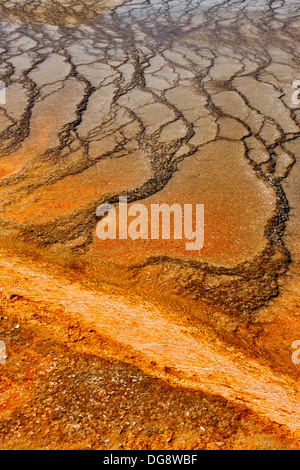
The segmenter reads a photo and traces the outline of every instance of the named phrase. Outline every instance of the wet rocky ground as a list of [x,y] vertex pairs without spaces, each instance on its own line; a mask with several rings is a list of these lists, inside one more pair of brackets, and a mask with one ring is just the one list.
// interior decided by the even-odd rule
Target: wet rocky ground
[[[136,281],[141,287],[150,286],[199,304],[190,323],[210,326],[218,338],[233,351],[258,352],[258,363],[292,379],[284,387],[298,393],[299,368],[291,362],[292,342],[300,339],[299,316],[299,171],[298,164],[300,107],[292,103],[293,82],[299,78],[299,6],[296,1],[138,1],[84,2],[50,1],[0,1],[0,73],[6,89],[6,102],[0,105],[0,233],[3,246],[22,241],[30,248],[69,265],[90,266],[105,279],[107,266],[114,266],[106,280],[121,287]],[[144,419],[152,419],[147,396],[141,399],[142,414],[131,411],[129,440],[115,436],[120,424],[114,401],[106,405],[115,417],[111,430],[88,409],[78,415],[89,413],[92,429],[101,428],[99,441],[87,425],[69,438],[61,428],[72,427],[74,408],[68,401],[54,404],[62,414],[53,419],[52,391],[46,399],[51,373],[58,375],[52,382],[59,388],[59,374],[71,394],[74,387],[66,377],[69,360],[63,360],[40,379],[36,379],[38,361],[46,361],[46,344],[52,345],[55,357],[62,353],[73,363],[80,380],[78,406],[83,406],[87,394],[98,393],[97,377],[104,373],[103,400],[109,395],[111,377],[119,367],[125,377],[144,375],[145,363],[134,373],[132,357],[115,353],[114,363],[102,358],[92,342],[77,353],[56,334],[54,316],[50,322],[55,333],[40,333],[38,321],[33,324],[23,302],[17,307],[13,296],[21,296],[34,310],[44,292],[46,309],[57,309],[57,323],[65,316],[63,283],[51,297],[42,281],[39,296],[32,288],[23,267],[12,272],[3,256],[1,291],[10,304],[4,306],[2,340],[8,341],[10,357],[2,369],[3,434],[6,447],[69,447],[114,445],[206,448],[224,440],[228,432],[228,448],[292,446],[298,441],[288,433],[298,432],[299,418],[284,423],[288,428],[281,432],[275,427],[282,421],[259,412],[261,406],[245,411],[247,418],[237,429],[248,438],[234,437],[230,421],[239,415],[241,389],[237,392],[238,406],[233,396],[211,398],[204,385],[206,400],[217,400],[218,406],[208,414],[213,438],[202,435],[200,413],[201,392],[183,388],[174,388],[161,378],[157,386],[155,367],[145,381],[161,403],[166,392],[172,396],[170,413],[175,413],[178,399],[187,404],[193,395],[197,407],[192,425],[182,425],[183,441],[178,438],[184,414],[176,416],[176,432],[168,433],[171,418],[159,418],[157,437],[143,437]],[[96,208],[103,203],[118,205],[119,196],[127,196],[129,204],[141,202],[149,209],[152,204],[205,204],[205,239],[202,251],[186,251],[179,240],[99,240],[96,235]],[[24,440],[32,413],[36,413],[42,433]],[[9,329],[17,317],[26,323],[20,331]],[[129,345],[141,353],[145,353],[138,336]],[[28,341],[33,370],[18,358],[27,356]],[[257,434],[265,435],[266,425],[271,441],[258,441]],[[119,306],[112,307],[117,322]],[[227,396],[216,385],[214,392]],[[281,406],[274,400],[275,415]],[[222,424],[219,436],[215,419]],[[95,407],[103,414],[99,399]],[[192,413],[184,404],[182,413]],[[81,303],[77,311],[85,317]],[[134,408],[136,398],[126,405]],[[222,399],[227,412],[221,411]],[[20,366],[20,380],[15,378]]]

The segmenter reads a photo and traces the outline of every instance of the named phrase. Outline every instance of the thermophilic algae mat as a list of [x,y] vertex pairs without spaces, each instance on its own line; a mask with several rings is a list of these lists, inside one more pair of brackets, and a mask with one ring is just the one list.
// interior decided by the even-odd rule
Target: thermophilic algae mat
[[[0,1],[0,169],[1,303],[0,340],[4,342],[0,365],[0,417],[0,446],[4,448],[185,448],[297,448],[299,433],[299,360],[295,349],[300,346],[300,214],[299,210],[300,88],[299,4],[295,1],[208,0],[46,1],[11,1]],[[107,401],[108,394],[124,395],[119,376],[147,382],[147,388],[127,394],[127,412],[117,411],[117,398]],[[69,366],[72,362],[79,385],[78,405],[61,401],[60,383],[70,394],[74,393]],[[149,388],[161,404],[167,392],[172,397],[157,414],[147,404]],[[163,225],[155,232],[153,210],[160,210],[155,221]],[[203,396],[207,402],[207,423],[201,426],[204,421]],[[31,430],[26,414],[39,420]],[[99,417],[105,407],[110,420]],[[41,369],[42,379],[33,378]],[[86,372],[81,376],[81,362]]]

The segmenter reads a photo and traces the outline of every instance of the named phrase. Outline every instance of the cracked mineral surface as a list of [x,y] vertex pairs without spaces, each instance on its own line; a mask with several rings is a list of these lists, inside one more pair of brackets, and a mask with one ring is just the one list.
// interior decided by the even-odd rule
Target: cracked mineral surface
[[[297,0],[139,0],[117,1],[37,0],[29,1],[0,1],[0,78],[5,86],[5,100],[0,105],[0,235],[2,240],[0,285],[1,303],[0,340],[7,342],[8,358],[0,368],[2,375],[0,446],[10,448],[107,448],[106,439],[97,437],[97,425],[115,448],[121,445],[127,448],[291,448],[299,446],[299,368],[291,360],[293,341],[300,340],[300,244],[299,199],[300,105],[293,104],[293,82],[300,79],[299,6]],[[103,203],[114,205],[118,216],[120,196],[126,196],[129,204],[142,203],[149,211],[153,204],[204,204],[205,211],[204,247],[199,251],[186,251],[184,240],[121,239],[101,240],[96,236],[97,207]],[[123,374],[141,380],[144,373],[158,401],[169,392],[173,397],[166,407],[176,411],[176,400],[182,400],[182,413],[192,413],[194,421],[181,431],[177,425],[157,416],[151,424],[151,411],[133,412],[134,399],[125,404],[139,428],[124,427],[122,414],[115,416],[114,431],[83,407],[83,397],[97,392],[97,374],[103,374],[103,399],[111,393],[121,393],[121,386],[110,392],[111,373],[120,366]],[[51,386],[47,405],[47,381],[71,390],[70,381],[58,375],[69,373],[67,357],[73,364],[85,363],[87,376],[80,378],[80,366],[73,372],[82,390],[77,402],[79,414],[92,416],[84,432],[73,430],[72,403],[52,403]],[[203,436],[193,425],[200,420],[203,395],[208,401],[209,436]],[[25,417],[36,412],[40,421],[39,436],[22,440],[30,431]],[[30,389],[26,389],[26,351],[32,359]],[[227,433],[232,416],[243,415],[243,423]],[[39,380],[31,378],[47,364],[49,372]],[[185,411],[193,389],[196,397],[193,410]],[[142,406],[149,398],[133,386]],[[97,338],[107,349],[107,356],[96,348]],[[18,381],[14,375],[17,362],[22,372]],[[12,329],[14,319],[21,324],[21,332]],[[97,394],[96,407],[104,406]],[[220,419],[219,435],[214,422]],[[64,357],[58,365],[54,356]],[[227,407],[221,420],[223,402]]]

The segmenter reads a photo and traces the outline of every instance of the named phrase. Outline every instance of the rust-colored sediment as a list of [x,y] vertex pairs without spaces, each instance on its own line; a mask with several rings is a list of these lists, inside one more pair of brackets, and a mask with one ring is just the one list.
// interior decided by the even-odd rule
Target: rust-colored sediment
[[[9,355],[5,365],[1,364],[0,445],[6,448],[173,448],[296,448],[299,442],[299,366],[292,363],[292,343],[299,338],[299,167],[299,107],[292,104],[293,81],[299,78],[297,2],[277,3],[261,0],[254,9],[251,2],[146,2],[37,2],[1,2],[1,77],[6,86],[6,104],[0,105],[0,235],[9,250],[0,252],[2,305],[0,339],[6,342]],[[151,204],[204,204],[205,218],[204,247],[199,251],[186,251],[185,240],[98,240],[96,208],[104,202],[118,206],[119,196],[127,196],[129,204],[143,203],[150,213]],[[26,261],[17,254],[20,247],[44,249],[48,261],[38,262],[30,255]],[[49,260],[74,265],[77,269],[55,267]],[[124,398],[124,411],[116,410],[121,394]],[[15,252],[11,240],[22,243]],[[141,301],[151,292],[151,301]],[[76,394],[74,404],[67,397]],[[163,409],[155,412],[154,402]]]
[[[149,445],[161,448],[179,447],[188,448],[283,448],[296,448],[300,430],[299,413],[299,387],[296,380],[272,369],[261,357],[259,361],[247,354],[236,351],[220,340],[213,341],[204,333],[196,332],[182,323],[167,318],[158,307],[148,301],[140,302],[132,296],[107,294],[84,289],[80,282],[63,279],[59,270],[54,275],[44,270],[46,265],[10,257],[1,252],[1,271],[2,311],[1,332],[6,334],[8,361],[2,368],[2,392],[0,406],[4,441],[0,441],[3,448],[32,446],[44,447],[48,441],[49,425],[53,432],[52,441],[57,446],[105,448],[104,442],[109,438],[111,449],[122,445],[145,448]],[[132,411],[137,406],[145,407],[146,394],[135,390],[135,383],[143,380],[146,372],[147,385],[152,382],[158,401],[152,406],[160,408],[164,400],[163,393],[182,397],[181,407],[188,410],[185,417],[198,415],[201,408],[198,401],[222,403],[220,416],[208,407],[201,420],[187,426],[180,437],[170,430],[168,420],[163,411],[151,409],[146,414]],[[101,408],[106,404],[105,412],[112,416],[109,428],[101,416],[93,424],[105,429],[105,438],[96,436],[96,429],[88,434],[84,428],[79,411],[83,405],[83,400],[87,400],[92,408],[96,405]],[[119,392],[125,374],[129,403],[123,400],[126,422],[120,422],[120,408],[115,409],[108,396]],[[252,437],[238,436],[243,429],[229,433],[227,419],[245,414],[245,427]],[[73,405],[58,405],[52,393],[59,393],[62,400],[67,400],[75,385],[82,391]],[[221,419],[221,435],[228,434],[222,445],[212,423],[205,429],[208,419]],[[33,425],[29,426],[28,420],[34,411],[38,411],[40,441],[36,439]],[[158,430],[156,439],[148,439],[142,435],[151,422]],[[130,414],[138,415],[139,429],[132,429],[132,423],[128,422]],[[165,392],[155,385],[155,379],[169,383]],[[29,441],[23,443],[22,434],[27,428],[31,428]],[[253,436],[257,426],[262,427],[260,438]],[[69,356],[76,369],[69,369],[67,363]],[[69,435],[77,429],[73,443],[69,442]],[[59,432],[53,420],[62,420]],[[210,434],[199,434],[199,425]],[[14,374],[14,368],[18,366],[18,381]],[[75,413],[74,406],[79,412],[75,419],[70,416]],[[169,410],[173,410],[174,404],[168,401]],[[174,410],[177,422],[181,413]],[[163,424],[157,421],[162,412]],[[112,381],[110,367],[115,370]],[[188,395],[195,397],[191,405]],[[48,394],[43,390],[48,382]],[[134,369],[125,363],[134,364]],[[285,327],[283,318],[281,328]],[[114,384],[111,391],[111,380]]]

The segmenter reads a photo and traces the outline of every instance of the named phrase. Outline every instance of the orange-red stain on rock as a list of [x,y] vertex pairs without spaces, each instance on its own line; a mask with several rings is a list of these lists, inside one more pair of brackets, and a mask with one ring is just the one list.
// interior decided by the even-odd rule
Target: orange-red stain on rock
[[99,240],[94,231],[94,240],[88,256],[123,264],[137,264],[152,256],[167,256],[231,266],[250,258],[261,252],[267,244],[264,232],[267,221],[274,214],[276,200],[274,191],[262,180],[258,178],[253,169],[245,158],[243,144],[239,142],[218,141],[207,145],[194,156],[190,157],[182,162],[170,181],[163,190],[146,199],[138,201],[146,206],[149,216],[149,232],[150,234],[151,204],[167,204],[171,206],[175,203],[180,204],[183,210],[183,204],[192,204],[195,224],[195,204],[204,204],[204,245],[201,250],[191,251],[186,251],[186,239],[178,240],[173,240],[172,229],[170,240],[154,240],[150,238],[146,240],[118,240]]
[[63,129],[66,124],[76,119],[76,108],[79,103],[81,94],[84,90],[83,84],[71,78],[66,80],[63,87],[53,95],[49,95],[42,100],[36,102],[36,104],[29,119],[29,123],[30,133],[18,150],[6,157],[0,159],[0,173],[2,170],[4,177],[18,173],[27,163],[40,156],[49,149],[54,149],[60,145],[59,134]]
[[134,188],[151,177],[148,155],[136,152],[129,156],[118,158],[108,158],[101,160],[80,173],[68,176],[51,185],[40,188],[22,200],[20,204],[11,211],[7,211],[6,218],[19,222],[35,222],[37,219],[43,222],[48,222],[56,219],[61,216],[69,216],[76,210],[81,208],[85,205],[96,202],[104,195],[126,190],[128,188]]

